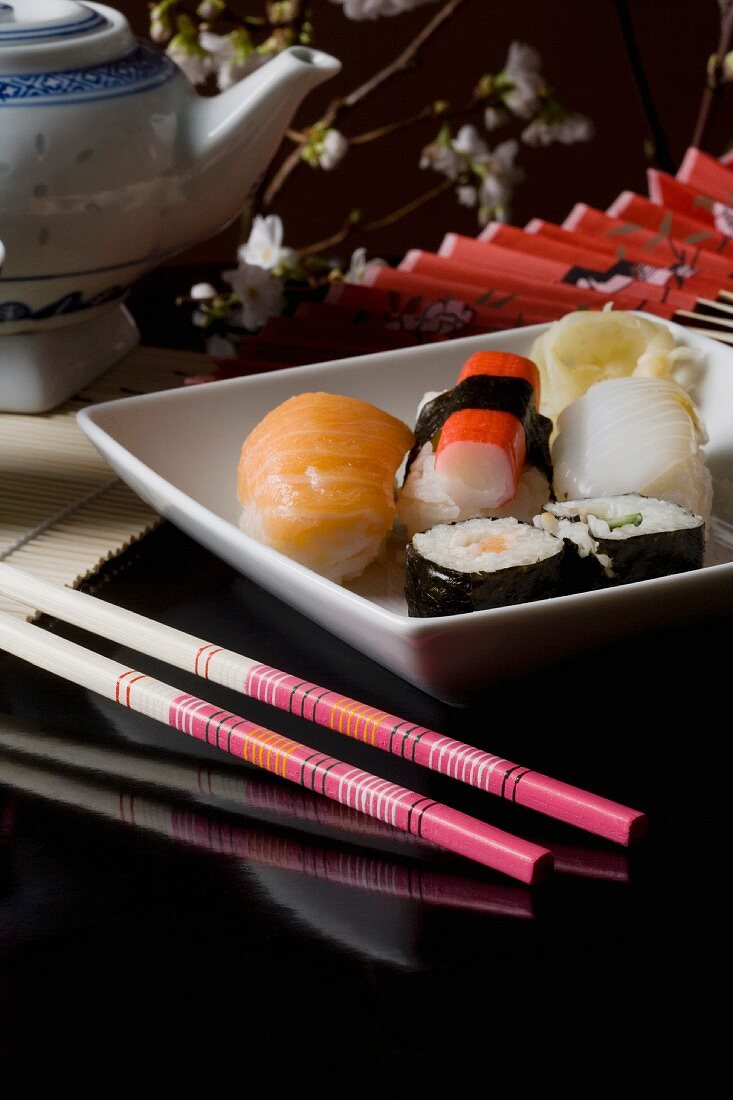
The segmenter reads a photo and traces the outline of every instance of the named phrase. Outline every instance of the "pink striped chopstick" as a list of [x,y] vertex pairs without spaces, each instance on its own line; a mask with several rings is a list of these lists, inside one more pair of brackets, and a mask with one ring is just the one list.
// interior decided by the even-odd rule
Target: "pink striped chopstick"
[[446,806],[253,723],[241,717],[34,626],[0,613],[0,648],[197,739],[202,740],[260,768],[454,852],[526,883],[534,883],[552,869],[551,852]]
[[643,813],[542,774],[511,761],[374,708],[234,652],[83,593],[45,582],[0,562],[0,593],[118,642],[241,693],[495,795],[626,846],[645,832],[647,819]]

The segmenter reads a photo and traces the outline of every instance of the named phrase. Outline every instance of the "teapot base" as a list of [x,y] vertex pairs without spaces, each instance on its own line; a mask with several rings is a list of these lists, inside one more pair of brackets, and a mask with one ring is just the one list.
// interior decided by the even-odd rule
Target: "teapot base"
[[117,304],[64,327],[0,335],[0,411],[19,413],[39,413],[48,411],[67,400],[121,359],[139,343],[139,331],[129,311],[122,304]]

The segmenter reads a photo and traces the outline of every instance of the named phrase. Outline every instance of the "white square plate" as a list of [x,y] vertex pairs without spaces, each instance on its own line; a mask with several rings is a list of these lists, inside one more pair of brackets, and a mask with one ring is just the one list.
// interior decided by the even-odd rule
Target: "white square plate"
[[715,480],[715,516],[709,540],[708,565],[702,570],[606,590],[458,616],[424,619],[409,619],[402,596],[399,566],[386,562],[375,565],[349,589],[327,580],[245,535],[240,529],[235,484],[240,449],[245,436],[267,412],[295,393],[321,390],[363,398],[411,424],[422,393],[452,386],[460,368],[472,351],[494,347],[527,355],[534,341],[549,326],[539,325],[505,332],[292,369],[101,404],[78,414],[82,429],[122,479],[168,519],[246,575],[353,646],[431,694],[450,701],[462,701],[493,682],[555,663],[583,650],[647,630],[690,621],[733,609],[733,350],[671,324],[676,340],[704,350],[707,365],[695,396],[709,431],[708,461]]

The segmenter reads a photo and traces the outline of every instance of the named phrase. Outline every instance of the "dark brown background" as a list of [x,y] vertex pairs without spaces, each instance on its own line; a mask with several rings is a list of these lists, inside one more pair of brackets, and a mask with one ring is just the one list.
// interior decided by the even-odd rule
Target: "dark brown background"
[[[547,76],[564,105],[588,113],[597,125],[593,143],[537,151],[523,146],[519,159],[528,176],[517,192],[513,220],[520,225],[534,215],[560,221],[576,200],[584,200],[603,208],[625,187],[645,192],[644,140],[648,133],[625,50],[615,4],[610,0],[468,0],[422,52],[420,69],[397,77],[353,111],[342,124],[346,134],[361,132],[416,111],[436,98],[464,99],[481,73],[499,71],[512,38],[528,42],[541,51]],[[351,151],[339,169],[327,174],[300,167],[275,206],[284,221],[288,245],[300,246],[321,238],[337,227],[352,207],[362,207],[365,218],[378,217],[439,182],[436,174],[418,169],[419,151],[437,132],[436,122],[430,122]],[[630,9],[653,95],[675,157],[679,160],[690,140],[698,110],[707,59],[718,42],[718,7],[716,0],[631,0]],[[341,6],[326,0],[313,0],[316,33],[314,45],[337,55],[345,65],[339,76],[310,95],[297,117],[302,125],[313,122],[333,94],[346,92],[391,59],[439,8],[433,4],[397,18],[358,23],[345,19]],[[371,255],[395,255],[414,245],[433,249],[447,229],[476,234],[475,212],[460,207],[449,194],[394,226],[354,242],[367,244]],[[233,258],[237,237],[236,225],[210,243],[175,259],[174,263]],[[728,90],[711,135],[709,151],[719,154],[733,135],[732,88]],[[147,0],[115,0],[141,36],[147,34]],[[238,0],[243,11],[261,11],[261,0]],[[498,141],[511,134],[509,129],[499,131]]]

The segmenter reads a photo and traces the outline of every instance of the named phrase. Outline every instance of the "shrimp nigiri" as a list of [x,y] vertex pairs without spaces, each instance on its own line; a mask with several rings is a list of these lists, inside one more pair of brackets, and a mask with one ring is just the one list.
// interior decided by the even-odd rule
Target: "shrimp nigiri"
[[415,437],[405,424],[374,406],[354,398],[325,393],[303,393],[284,402],[265,416],[243,443],[237,478],[238,498],[243,508],[241,527],[248,534],[324,576],[339,582],[357,577],[377,555],[395,517],[394,475]]

